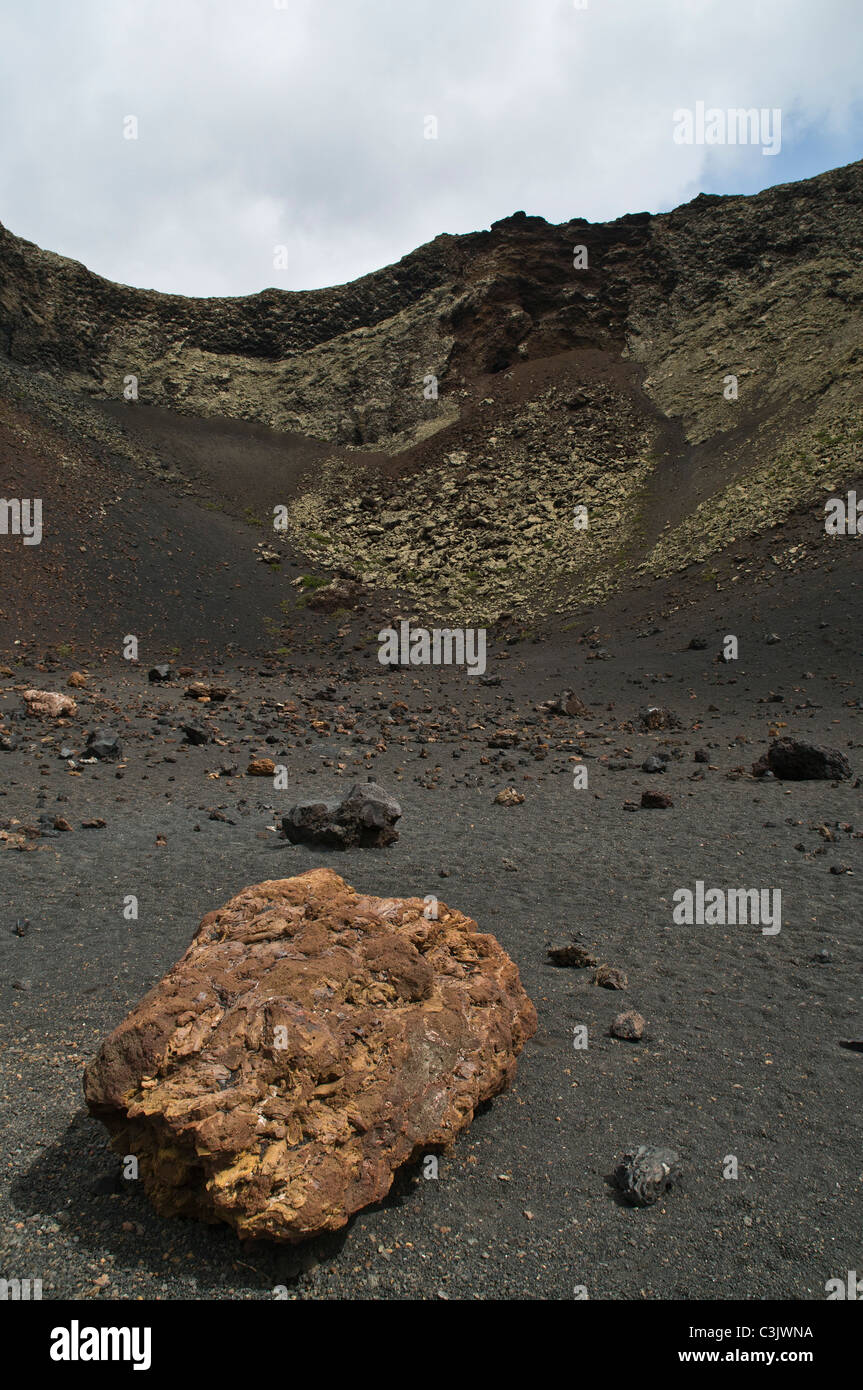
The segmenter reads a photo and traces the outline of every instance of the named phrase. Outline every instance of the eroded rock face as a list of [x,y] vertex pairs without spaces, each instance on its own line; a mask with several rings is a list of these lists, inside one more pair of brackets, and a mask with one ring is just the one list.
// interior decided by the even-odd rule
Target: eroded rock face
[[386,1196],[397,1168],[429,1148],[448,1144],[470,1121],[478,1104],[504,1089],[514,1076],[517,1055],[536,1027],[536,1013],[521,985],[517,968],[497,942],[459,912],[438,903],[438,921],[424,917],[424,899],[378,898],[359,894],[328,868],[254,885],[203,919],[186,954],[109,1037],[85,1072],[84,1087],[89,1110],[105,1122],[117,1153],[136,1154],[146,1191],[159,1213],[228,1222],[241,1237],[295,1242],[343,1226],[354,1212]]

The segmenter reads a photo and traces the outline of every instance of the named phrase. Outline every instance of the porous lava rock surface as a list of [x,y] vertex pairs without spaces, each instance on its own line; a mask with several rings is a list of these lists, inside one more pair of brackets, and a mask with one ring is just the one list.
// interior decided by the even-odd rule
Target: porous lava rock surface
[[473,920],[439,902],[436,919],[424,916],[424,898],[383,898],[360,894],[329,869],[316,869],[291,878],[257,883],[204,917],[185,955],[105,1041],[84,1074],[88,1108],[107,1125],[115,1152],[136,1155],[144,1187],[159,1214],[228,1222],[241,1237],[293,1242],[344,1226],[352,1214],[386,1196],[397,1169],[430,1148],[446,1147],[470,1121],[477,1106],[505,1088],[513,1079],[518,1054],[537,1026],[536,1012],[521,985],[518,969],[493,936],[479,932]]

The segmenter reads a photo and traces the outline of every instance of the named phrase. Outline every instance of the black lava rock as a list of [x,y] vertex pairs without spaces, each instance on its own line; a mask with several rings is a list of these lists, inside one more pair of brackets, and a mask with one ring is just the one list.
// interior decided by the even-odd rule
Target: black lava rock
[[556,966],[566,968],[583,968],[594,967],[599,964],[597,956],[578,942],[573,942],[564,946],[549,948],[547,954],[550,961]]
[[208,730],[201,725],[193,723],[187,723],[182,726],[184,741],[190,744],[197,745],[202,745],[210,742],[210,734]]
[[640,806],[645,809],[665,809],[672,808],[674,803],[671,797],[667,794],[659,791],[645,790],[642,794]]
[[652,1205],[673,1186],[680,1175],[679,1156],[675,1151],[661,1147],[650,1147],[641,1145],[634,1152],[625,1154],[615,1173],[616,1185],[622,1196],[630,1205],[644,1207]]
[[122,755],[122,746],[119,738],[108,730],[100,729],[89,733],[86,741],[85,756],[94,757],[103,761],[114,761],[120,759]]
[[849,780],[853,772],[848,759],[840,751],[819,745],[789,738],[783,738],[772,743],[767,753],[753,765],[753,772],[757,777],[769,772],[779,779],[792,780]]
[[642,765],[642,771],[650,774],[666,772],[666,764],[659,756],[652,754],[645,759]]
[[356,783],[340,803],[317,801],[296,804],[282,819],[283,834],[293,843],[305,842],[328,844],[338,848],[367,847],[381,847],[394,843],[399,837],[394,823],[402,816],[401,807],[385,789],[371,779],[366,783]]

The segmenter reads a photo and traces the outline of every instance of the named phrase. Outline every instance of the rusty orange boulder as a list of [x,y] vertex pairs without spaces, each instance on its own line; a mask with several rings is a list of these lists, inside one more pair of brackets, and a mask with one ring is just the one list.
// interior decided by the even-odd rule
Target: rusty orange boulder
[[479,932],[474,921],[442,904],[426,910],[424,898],[380,898],[358,893],[330,869],[316,869],[295,877],[256,884],[204,917],[185,955],[106,1040],[84,1074],[88,1109],[107,1125],[115,1152],[136,1155],[145,1189],[159,1213],[228,1222],[241,1237],[295,1242],[344,1225],[353,1213],[387,1195],[397,1168],[426,1151],[446,1145],[470,1122],[477,1106],[505,1088],[514,1076],[517,1055],[536,1028],[536,1014],[514,964],[493,936]]

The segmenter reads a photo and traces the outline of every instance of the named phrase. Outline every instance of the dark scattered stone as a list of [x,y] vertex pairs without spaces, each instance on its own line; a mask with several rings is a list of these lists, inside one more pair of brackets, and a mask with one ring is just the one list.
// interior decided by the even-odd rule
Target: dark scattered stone
[[565,716],[582,715],[589,713],[587,705],[570,689],[565,689],[558,697],[544,702],[537,707],[538,711]]
[[669,709],[659,706],[650,706],[643,710],[640,715],[641,726],[645,730],[663,730],[676,729],[682,727],[680,719]]
[[194,681],[185,689],[184,694],[186,698],[195,699],[200,701],[207,700],[214,702],[222,702],[228,698],[231,692],[228,688],[210,685],[203,681]]
[[779,779],[792,780],[849,780],[852,774],[850,762],[840,751],[819,745],[789,738],[783,738],[773,742],[767,752],[753,766],[753,775],[762,776],[769,772]]
[[10,752],[15,750],[18,745],[18,740],[16,734],[6,734],[0,735],[0,751]]
[[679,1156],[675,1151],[661,1147],[651,1147],[642,1145],[632,1152],[625,1154],[615,1173],[616,1185],[622,1196],[630,1205],[644,1207],[652,1205],[671,1188],[680,1175]]
[[688,650],[705,650],[708,646],[708,641],[705,637],[695,636],[690,641],[688,645]]
[[148,673],[148,680],[155,683],[169,681],[174,678],[174,673],[171,665],[166,663],[157,665],[150,669]]
[[363,847],[384,847],[397,841],[399,837],[395,824],[402,814],[400,805],[388,792],[370,778],[366,783],[356,783],[340,803],[317,801],[296,804],[281,820],[284,836],[293,843],[305,842],[327,844],[340,848]]
[[664,761],[656,754],[652,754],[642,763],[642,771],[649,774],[662,773],[666,772],[666,766]]
[[182,725],[182,730],[184,737],[184,741],[193,745],[202,745],[208,743],[210,739],[210,734],[208,730],[200,724],[192,723],[187,723]]
[[517,732],[510,730],[500,730],[487,740],[487,746],[491,748],[502,749],[518,746],[519,738]]
[[618,968],[603,963],[596,971],[593,983],[604,988],[618,990],[627,990],[628,982],[625,972]]
[[617,1015],[611,1025],[611,1034],[618,1039],[630,1041],[639,1041],[644,1034],[645,1021],[642,1015],[634,1010],[628,1010]]
[[579,943],[575,942],[561,947],[549,948],[547,953],[550,961],[558,967],[583,968],[594,967],[599,963],[596,956]]
[[85,751],[85,756],[94,757],[100,760],[111,761],[118,760],[122,755],[122,746],[119,738],[108,730],[100,729],[89,732],[87,736]]
[[709,755],[705,749],[696,749],[693,754],[693,762],[700,764],[709,764]]
[[641,807],[645,809],[665,809],[673,807],[674,803],[672,799],[668,794],[657,791],[649,790],[645,790],[642,794],[641,803]]

